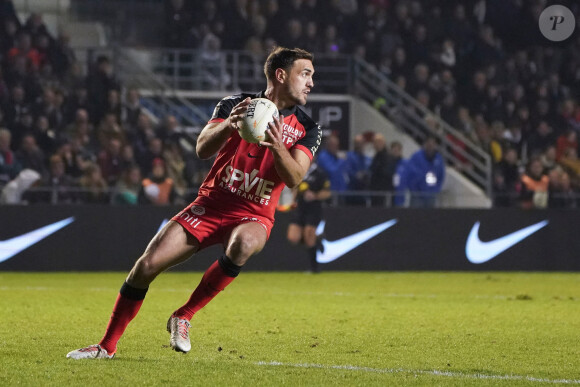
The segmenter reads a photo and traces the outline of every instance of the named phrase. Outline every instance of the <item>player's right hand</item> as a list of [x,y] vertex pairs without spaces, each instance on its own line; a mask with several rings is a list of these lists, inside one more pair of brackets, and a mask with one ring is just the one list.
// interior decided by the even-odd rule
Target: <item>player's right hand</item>
[[231,128],[237,130],[239,127],[239,123],[243,117],[246,113],[249,104],[252,98],[248,97],[242,101],[235,106],[230,113],[228,119],[230,123]]

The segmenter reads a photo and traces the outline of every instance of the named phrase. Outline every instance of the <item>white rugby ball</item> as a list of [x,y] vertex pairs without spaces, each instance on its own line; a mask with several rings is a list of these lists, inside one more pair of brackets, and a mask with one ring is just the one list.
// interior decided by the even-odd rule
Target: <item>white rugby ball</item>
[[274,119],[279,117],[278,109],[274,103],[268,99],[264,98],[256,98],[251,100],[246,113],[239,123],[238,127],[238,131],[241,137],[246,141],[252,143],[258,143],[266,139],[266,132],[269,123],[274,121]]

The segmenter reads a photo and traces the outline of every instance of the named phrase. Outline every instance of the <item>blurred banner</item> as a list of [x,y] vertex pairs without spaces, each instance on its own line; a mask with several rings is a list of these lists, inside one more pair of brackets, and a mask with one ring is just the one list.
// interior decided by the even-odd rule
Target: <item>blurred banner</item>
[[[580,269],[580,217],[578,211],[525,211],[514,209],[482,210],[430,210],[363,208],[325,208],[325,223],[319,227],[321,245],[325,249],[317,255],[323,270],[450,270],[483,271],[492,270],[545,271],[575,271]],[[55,206],[2,206],[0,210],[0,271],[128,271],[162,224],[182,208],[174,207]],[[293,246],[286,241],[286,230],[293,213],[278,213],[276,223],[270,239],[263,251],[249,261],[244,270],[267,271],[287,270],[298,271],[307,270],[309,266],[305,248]],[[172,270],[205,270],[223,251],[222,246],[214,246],[201,252]]]

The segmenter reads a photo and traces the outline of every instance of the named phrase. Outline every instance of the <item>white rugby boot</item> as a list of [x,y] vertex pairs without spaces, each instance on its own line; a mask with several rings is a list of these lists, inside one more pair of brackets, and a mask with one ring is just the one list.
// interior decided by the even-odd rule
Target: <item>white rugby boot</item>
[[167,323],[167,330],[170,334],[170,344],[171,348],[178,352],[188,353],[191,349],[191,345],[189,337],[189,330],[191,326],[190,322],[185,319],[181,319],[172,315],[169,319]]
[[69,352],[66,356],[66,358],[77,359],[112,359],[115,355],[115,353],[110,354],[103,348],[100,345],[96,344],[90,346]]

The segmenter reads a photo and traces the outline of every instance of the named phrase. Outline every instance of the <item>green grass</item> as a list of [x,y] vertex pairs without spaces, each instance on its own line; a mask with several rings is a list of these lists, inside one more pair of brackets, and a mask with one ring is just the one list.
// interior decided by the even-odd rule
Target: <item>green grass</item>
[[27,385],[124,385],[287,386],[488,385],[580,384],[580,275],[568,273],[326,273],[319,275],[296,273],[247,273],[243,274],[192,320],[192,350],[187,356],[169,350],[165,323],[171,312],[185,301],[200,279],[201,273],[165,273],[154,282],[139,315],[131,324],[119,344],[117,356],[114,360],[75,361],[64,358],[68,351],[98,342],[102,335],[125,273],[0,273],[0,386]]

